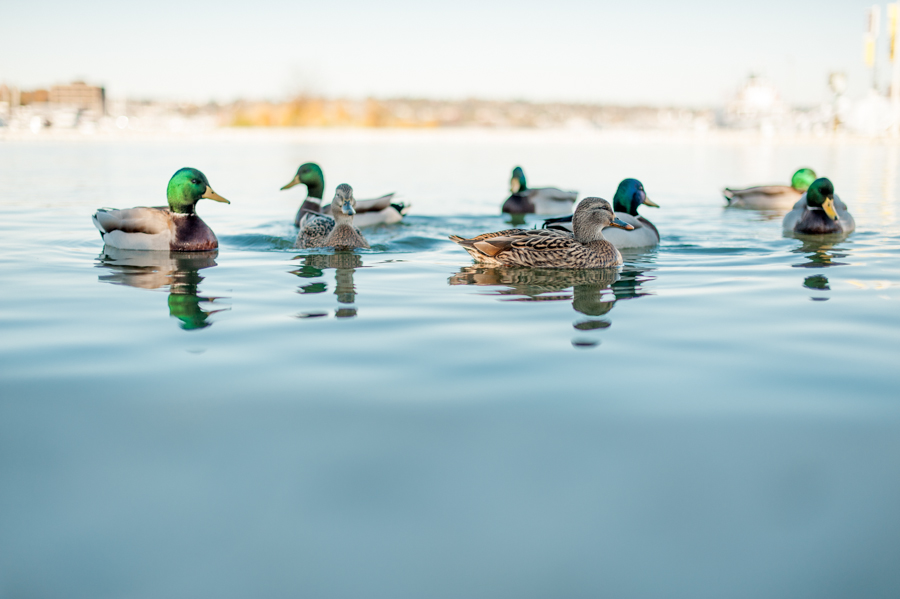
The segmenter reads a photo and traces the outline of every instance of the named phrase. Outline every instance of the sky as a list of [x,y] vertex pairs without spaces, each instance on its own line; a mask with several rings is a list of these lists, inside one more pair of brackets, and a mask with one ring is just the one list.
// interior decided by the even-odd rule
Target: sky
[[[869,3],[856,0],[760,0],[744,3],[703,0],[620,2],[559,0],[506,2],[463,0],[440,2],[399,0],[314,2],[270,0],[249,2],[170,0],[142,3],[99,1],[88,3],[54,0],[5,3],[0,21],[0,81],[29,90],[77,79],[106,86],[109,96],[137,98],[227,102],[238,98],[282,100],[301,93],[339,97],[420,97],[440,99],[484,98],[488,99],[714,107],[723,103],[752,72],[769,78],[791,105],[814,105],[830,99],[827,77],[833,69],[848,73],[850,97],[863,95],[873,79],[863,62],[862,40]],[[882,31],[879,50],[882,75],[887,76],[885,10],[882,4]]]

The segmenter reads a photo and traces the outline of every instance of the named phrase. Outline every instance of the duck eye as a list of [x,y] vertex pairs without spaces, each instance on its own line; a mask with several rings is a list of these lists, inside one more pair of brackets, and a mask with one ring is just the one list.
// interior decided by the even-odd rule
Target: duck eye
[[199,180],[195,178],[196,179],[191,179],[191,183],[197,185],[201,184]]

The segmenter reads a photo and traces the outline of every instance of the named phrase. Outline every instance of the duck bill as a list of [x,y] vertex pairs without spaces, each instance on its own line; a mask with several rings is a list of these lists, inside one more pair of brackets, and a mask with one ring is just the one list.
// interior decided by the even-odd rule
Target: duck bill
[[659,205],[648,198],[646,196],[642,204],[651,207],[659,208]]
[[350,200],[344,200],[341,209],[344,215],[352,216],[356,214],[355,208],[351,205]]
[[517,178],[513,178],[510,183],[510,187],[511,193],[515,194],[519,192],[521,188],[521,184]]
[[627,223],[618,218],[616,218],[611,222],[609,226],[620,228],[626,230],[633,230],[635,227]]
[[300,178],[298,173],[292,180],[292,181],[287,184],[281,188],[279,189],[281,190],[285,190],[290,188],[301,183]]
[[206,190],[200,198],[210,199],[219,202],[230,204],[230,201],[221,196],[216,193],[208,186],[207,186]]
[[833,197],[828,197],[822,206],[822,207],[826,214],[833,220],[837,220],[839,218],[834,205],[834,201]]

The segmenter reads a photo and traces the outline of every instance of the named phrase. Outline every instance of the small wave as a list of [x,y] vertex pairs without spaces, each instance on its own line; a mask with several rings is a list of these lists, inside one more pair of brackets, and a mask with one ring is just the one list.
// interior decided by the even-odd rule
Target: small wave
[[246,250],[271,251],[281,251],[294,249],[294,238],[286,238],[278,236],[262,234],[243,234],[239,235],[229,235],[220,237],[220,245]]

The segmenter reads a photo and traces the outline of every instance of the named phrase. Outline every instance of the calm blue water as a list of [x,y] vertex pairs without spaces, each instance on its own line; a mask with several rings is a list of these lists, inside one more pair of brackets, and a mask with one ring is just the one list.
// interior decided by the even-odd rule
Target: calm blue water
[[[196,140],[0,142],[0,597],[449,597],[896,597],[900,592],[900,351],[900,231],[897,175],[900,145],[759,143],[501,132],[260,134],[249,132]],[[639,177],[661,210],[644,209],[664,235],[658,250],[628,254],[621,273],[483,270],[445,237],[508,227],[497,213],[513,165],[523,165],[532,185],[556,185],[610,198],[620,178]],[[95,208],[163,203],[167,178],[182,165],[200,168],[231,205],[202,202],[198,211],[220,237],[216,256],[105,251],[89,217]],[[307,159],[323,165],[328,190],[349,181],[360,199],[395,190],[414,207],[404,224],[366,231],[373,250],[348,255],[293,250],[291,218],[303,196],[302,188],[277,191]],[[720,187],[783,181],[805,164],[830,177],[859,224],[847,240],[818,243],[782,237],[779,214],[723,210]]]

